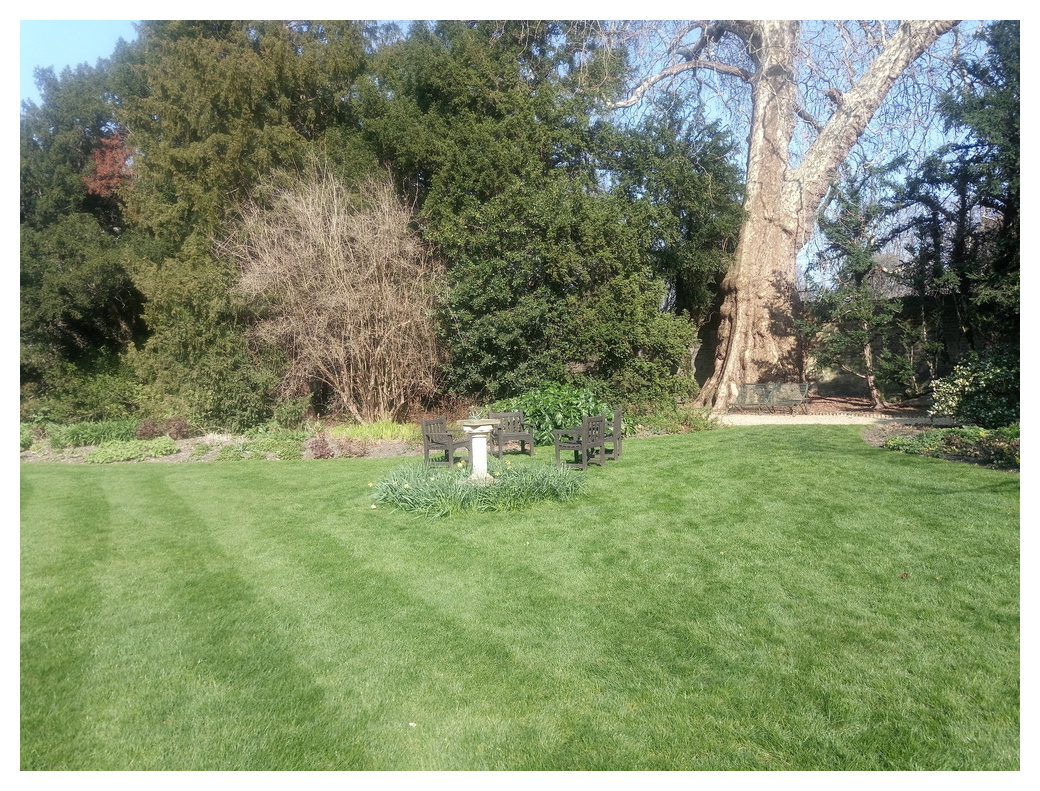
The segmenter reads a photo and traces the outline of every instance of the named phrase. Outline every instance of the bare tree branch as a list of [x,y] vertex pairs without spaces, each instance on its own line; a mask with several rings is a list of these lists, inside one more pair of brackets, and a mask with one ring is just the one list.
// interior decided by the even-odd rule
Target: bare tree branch
[[663,80],[670,78],[682,73],[700,70],[708,70],[736,77],[746,82],[750,82],[751,74],[742,68],[715,61],[687,60],[668,67],[646,79],[635,88],[627,99],[609,105],[609,109],[619,109],[636,105],[640,102],[648,90]]

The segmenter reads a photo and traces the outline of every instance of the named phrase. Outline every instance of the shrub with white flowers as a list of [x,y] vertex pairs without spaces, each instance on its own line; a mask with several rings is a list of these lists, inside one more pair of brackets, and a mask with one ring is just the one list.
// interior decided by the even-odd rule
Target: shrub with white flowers
[[996,346],[979,354],[972,354],[967,360],[956,366],[952,374],[934,382],[934,402],[929,414],[949,416],[987,428],[1007,426],[1019,421],[1020,407],[1020,364],[1018,347]]

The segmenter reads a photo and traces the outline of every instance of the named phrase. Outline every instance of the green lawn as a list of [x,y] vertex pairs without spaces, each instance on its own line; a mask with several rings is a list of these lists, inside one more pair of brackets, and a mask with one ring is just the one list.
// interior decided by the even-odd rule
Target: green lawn
[[[372,507],[368,483],[402,462],[392,459],[185,464],[21,466],[21,767],[28,770],[329,769],[1011,770],[1019,767],[1019,480],[1016,475],[872,448],[854,426],[764,426],[628,441],[623,461],[590,471],[587,490],[575,504],[431,521]],[[535,463],[548,463],[552,451],[540,448]]]

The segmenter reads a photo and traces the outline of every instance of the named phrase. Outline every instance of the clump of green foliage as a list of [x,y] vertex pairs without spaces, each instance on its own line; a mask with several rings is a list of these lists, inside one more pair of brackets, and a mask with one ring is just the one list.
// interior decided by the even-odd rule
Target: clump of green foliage
[[294,460],[302,458],[305,443],[312,437],[306,430],[285,430],[265,426],[247,432],[245,441],[223,446],[218,453],[215,461],[263,460],[272,456],[279,460]]
[[657,435],[680,434],[713,429],[718,427],[718,420],[712,417],[710,408],[697,408],[673,403],[661,403],[637,406],[624,414],[623,419],[626,436],[637,435]]
[[305,434],[301,437],[301,432],[286,432],[284,433],[274,433],[260,437],[246,445],[247,452],[258,454],[272,454],[279,460],[301,459],[303,454],[303,444],[307,438]]
[[524,411],[525,419],[534,425],[536,445],[549,445],[553,443],[552,430],[580,425],[586,416],[603,414],[609,416],[613,414],[613,407],[600,399],[593,390],[556,383],[548,383],[521,395],[495,402],[491,407],[491,411]]
[[1017,469],[1020,464],[1020,426],[1016,424],[991,430],[975,426],[935,429],[921,432],[911,436],[897,436],[889,438],[885,443],[885,448],[911,454],[968,462],[1001,469]]
[[33,445],[33,435],[31,427],[24,424],[20,424],[20,450],[23,451],[27,450]]
[[45,355],[41,361],[32,348],[22,347],[22,359],[24,368],[38,371],[33,381],[23,382],[20,395],[21,418],[27,422],[49,422],[61,424],[89,421],[104,421],[129,419],[138,411],[135,399],[136,385],[131,373],[121,366],[115,356],[98,351],[95,359],[76,363],[53,359]]
[[314,434],[310,431],[302,428],[294,429],[287,429],[274,426],[268,424],[248,429],[242,435],[251,440],[263,440],[303,442],[310,438]]
[[214,461],[218,462],[241,461],[255,457],[250,454],[247,449],[247,443],[234,443],[222,446],[217,453]]
[[137,461],[171,455],[177,452],[179,448],[177,442],[168,436],[164,436],[150,440],[111,441],[102,443],[85,457],[85,461],[89,463],[107,463]]
[[64,426],[54,426],[50,428],[48,438],[52,447],[58,450],[114,442],[129,442],[137,439],[138,422],[134,420],[114,420],[115,421],[79,422]]
[[276,425],[288,429],[299,429],[305,425],[307,413],[311,406],[311,395],[302,397],[288,398],[274,405],[273,410],[273,420]]
[[502,462],[489,458],[488,470],[494,482],[487,484],[469,482],[471,470],[466,464],[452,467],[431,468],[421,464],[402,465],[374,484],[374,503],[401,509],[429,518],[451,516],[470,511],[487,512],[516,511],[540,502],[564,502],[580,494],[586,477],[572,470],[551,466],[528,464],[514,464],[509,460]]
[[956,367],[951,375],[934,382],[934,404],[930,411],[931,415],[946,415],[987,428],[1006,426],[1019,421],[1020,405],[1020,361],[1017,347],[1002,345],[978,354],[974,354]]
[[336,426],[329,431],[330,436],[335,439],[350,439],[375,441],[382,440],[409,441],[417,443],[421,441],[421,433],[418,425],[414,423],[399,423],[388,420],[384,420],[371,423]]

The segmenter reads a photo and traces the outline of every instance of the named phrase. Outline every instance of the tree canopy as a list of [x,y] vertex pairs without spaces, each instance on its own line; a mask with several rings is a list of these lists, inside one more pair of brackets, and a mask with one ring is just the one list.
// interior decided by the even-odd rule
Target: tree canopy
[[[274,286],[245,300],[241,286],[250,263],[221,245],[251,212],[267,218],[285,196],[305,194],[317,166],[351,195],[388,175],[409,218],[407,229],[444,267],[431,300],[437,371],[418,374],[410,406],[445,396],[486,401],[513,396],[550,381],[590,388],[617,403],[690,398],[707,375],[702,401],[720,406],[736,380],[790,377],[802,360],[795,330],[794,256],[814,227],[817,209],[845,156],[897,79],[952,23],[862,23],[845,27],[858,54],[842,72],[836,38],[818,32],[810,43],[798,22],[671,22],[656,74],[638,81],[640,26],[558,21],[420,21],[407,28],[354,21],[143,21],[138,38],[92,68],[38,73],[43,101],[23,107],[21,122],[22,409],[32,414],[49,397],[74,401],[58,380],[120,377],[111,409],[162,418],[180,413],[200,425],[239,428],[265,419],[283,400],[311,397],[314,409],[330,404],[327,379],[301,363],[293,343],[256,344],[272,305],[294,303]],[[959,61],[942,107],[951,141],[888,198],[889,232],[901,222],[906,273],[930,255],[943,287],[956,294],[975,347],[1006,336],[1018,305],[1018,24],[997,23],[988,28],[986,55]],[[712,120],[720,93],[680,86],[679,76],[705,74],[751,87],[746,168],[735,165],[739,125]],[[292,238],[317,262],[337,213],[331,209]],[[330,359],[343,359],[355,329],[328,333]],[[314,280],[347,301],[350,282]],[[385,312],[374,331],[394,332]],[[409,283],[406,267],[386,282]],[[639,117],[611,111],[639,104]],[[702,359],[717,363],[695,372],[694,357]]]

